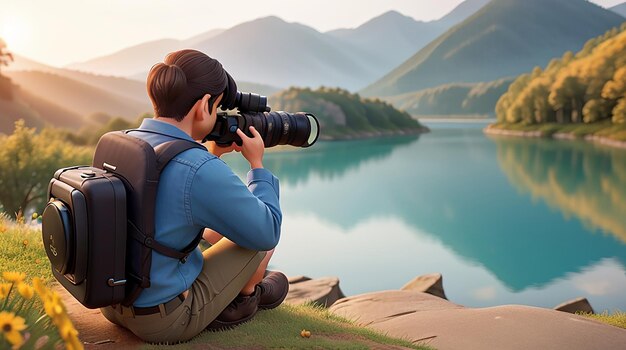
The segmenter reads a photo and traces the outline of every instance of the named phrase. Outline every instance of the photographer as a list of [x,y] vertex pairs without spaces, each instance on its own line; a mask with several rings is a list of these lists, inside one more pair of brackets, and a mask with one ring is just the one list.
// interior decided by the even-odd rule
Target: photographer
[[[189,340],[206,328],[219,329],[232,327],[251,319],[258,310],[275,308],[285,299],[288,289],[287,277],[279,272],[266,272],[266,268],[279,239],[282,217],[279,202],[279,181],[271,172],[263,168],[264,143],[257,130],[250,126],[251,137],[246,136],[242,130],[236,130],[243,145],[219,146],[212,142],[207,143],[210,153],[197,149],[190,149],[173,158],[161,173],[157,192],[155,218],[155,240],[177,250],[183,249],[204,229],[203,238],[212,245],[203,252],[198,248],[183,262],[152,251],[151,286],[143,291],[132,307],[116,306],[101,309],[106,319],[130,330],[139,337],[149,342],[176,342]],[[155,119],[145,119],[140,128],[130,134],[149,142],[153,147],[173,139],[201,140],[211,132],[216,122],[217,108],[232,99],[237,89],[234,81],[218,61],[196,50],[182,50],[168,54],[164,61],[153,66],[147,78],[147,90],[154,107]],[[251,163],[246,186],[219,157],[231,151],[239,152]]]

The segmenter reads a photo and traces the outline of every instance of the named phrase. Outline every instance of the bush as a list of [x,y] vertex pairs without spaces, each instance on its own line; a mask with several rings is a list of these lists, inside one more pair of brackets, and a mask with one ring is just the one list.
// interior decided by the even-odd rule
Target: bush
[[0,204],[6,213],[18,216],[27,210],[34,209],[40,212],[41,206],[45,203],[47,186],[55,171],[60,168],[80,164],[91,164],[92,148],[77,147],[66,140],[59,134],[48,128],[37,134],[34,129],[26,127],[24,121],[20,120],[15,123],[15,130],[12,135],[0,137]]

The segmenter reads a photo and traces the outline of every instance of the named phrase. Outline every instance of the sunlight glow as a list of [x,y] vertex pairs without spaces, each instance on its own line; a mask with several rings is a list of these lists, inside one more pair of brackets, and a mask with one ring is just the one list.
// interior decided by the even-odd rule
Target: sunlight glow
[[23,22],[16,18],[9,18],[0,25],[0,37],[6,42],[7,46],[10,51],[16,50],[20,51],[28,47],[28,34],[29,29]]

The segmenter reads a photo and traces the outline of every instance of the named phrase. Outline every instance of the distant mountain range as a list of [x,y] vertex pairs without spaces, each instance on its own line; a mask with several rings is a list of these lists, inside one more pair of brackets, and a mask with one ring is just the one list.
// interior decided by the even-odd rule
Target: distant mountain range
[[493,0],[479,11],[459,25],[452,28],[381,79],[361,91],[365,96],[387,96],[400,94],[454,82],[474,82],[489,81],[523,73],[538,65],[545,66],[550,59],[561,56],[565,51],[578,51],[586,41],[626,21],[624,17],[584,0]]
[[610,8],[609,9],[614,12],[619,14],[624,17],[626,17],[626,2],[621,4],[620,4]]
[[218,59],[236,79],[285,88],[291,86],[338,86],[353,90],[361,88],[381,77],[449,28],[470,16],[486,4],[489,0],[467,0],[441,19],[429,22],[421,22],[392,11],[375,18],[354,29],[343,29],[322,33],[299,23],[288,23],[277,17],[267,17],[247,22],[225,30],[211,31],[187,40],[164,39],[145,43],[124,49],[113,54],[79,63],[71,64],[67,68],[100,74],[120,76],[143,80],[152,64],[161,61],[167,53],[183,48],[196,48]]

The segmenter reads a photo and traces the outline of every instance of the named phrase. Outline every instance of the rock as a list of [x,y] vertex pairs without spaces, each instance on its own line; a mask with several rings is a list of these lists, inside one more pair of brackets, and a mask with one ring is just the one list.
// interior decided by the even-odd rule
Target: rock
[[311,278],[306,276],[300,275],[298,276],[296,276],[288,277],[288,281],[290,285],[302,282],[311,280]]
[[339,286],[339,279],[336,277],[328,277],[324,278],[307,280],[301,280],[294,284],[290,284],[289,292],[285,300],[285,302],[298,305],[310,302],[326,307],[328,307],[338,300],[344,297],[344,295]]
[[594,314],[594,310],[587,299],[583,297],[575,299],[560,304],[554,308],[556,310],[576,314],[574,313],[581,312]]
[[572,349],[622,349],[626,343],[626,330],[608,325],[580,316],[547,309],[524,306],[512,305],[484,308],[466,308],[429,294],[412,291],[401,290],[365,294],[341,299],[330,307],[330,311],[340,316],[354,320],[356,324],[369,327],[395,337],[405,338],[412,342],[431,346],[440,350],[451,349]]
[[404,285],[400,290],[410,290],[427,293],[447,300],[443,287],[443,279],[441,273],[433,273],[430,274],[419,276],[415,278],[411,281]]

